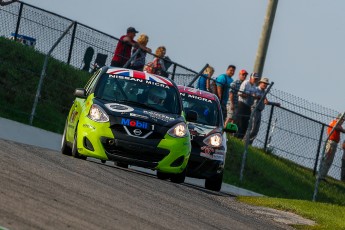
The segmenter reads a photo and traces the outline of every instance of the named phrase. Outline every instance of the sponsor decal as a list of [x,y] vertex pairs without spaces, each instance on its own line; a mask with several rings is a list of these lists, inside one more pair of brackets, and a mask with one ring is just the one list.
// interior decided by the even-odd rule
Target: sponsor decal
[[158,76],[148,75],[142,75],[137,73],[139,72],[136,71],[134,72],[136,76],[132,77],[129,71],[127,75],[127,73],[122,73],[125,71],[122,71],[121,75],[119,75],[114,72],[109,74],[110,79],[111,78],[123,80],[133,81],[147,84],[165,88],[169,89],[169,86],[172,86],[172,83],[166,79],[162,78]]
[[122,118],[121,123],[122,125],[132,127],[147,129],[149,129],[149,124],[147,122],[143,122],[141,121],[135,120],[124,118]]
[[143,113],[148,115],[154,119],[157,119],[167,122],[174,120],[174,118],[161,113],[152,111],[148,111],[144,110]]
[[92,129],[96,130],[94,129],[96,128],[88,124],[83,124],[83,127]]
[[215,152],[214,148],[213,148],[209,146],[204,146],[200,148],[202,149],[201,150],[205,152],[203,153],[210,154]]
[[70,122],[73,123],[74,123],[75,120],[78,114],[78,112],[77,111],[73,111],[70,118]]
[[149,117],[147,116],[142,115],[133,113],[130,113],[131,118],[132,117],[135,117],[143,119],[149,119]]
[[111,111],[118,112],[126,113],[127,112],[131,112],[135,110],[133,108],[126,105],[115,103],[109,103],[104,105]]
[[213,154],[213,159],[216,160],[223,161],[224,155],[220,154]]
[[224,155],[225,151],[223,150],[215,150],[215,154],[219,154]]

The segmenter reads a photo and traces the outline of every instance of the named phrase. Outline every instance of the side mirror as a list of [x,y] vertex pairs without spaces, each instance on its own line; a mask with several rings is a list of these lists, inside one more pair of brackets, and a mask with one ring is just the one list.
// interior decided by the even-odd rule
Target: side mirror
[[239,130],[238,129],[237,125],[232,123],[228,123],[226,127],[224,129],[225,132],[230,133],[235,133]]
[[186,120],[190,122],[196,122],[198,118],[198,116],[197,112],[193,111],[188,111],[186,114]]
[[76,90],[75,88],[74,96],[78,97],[79,98],[86,98],[86,90],[82,88],[77,88]]

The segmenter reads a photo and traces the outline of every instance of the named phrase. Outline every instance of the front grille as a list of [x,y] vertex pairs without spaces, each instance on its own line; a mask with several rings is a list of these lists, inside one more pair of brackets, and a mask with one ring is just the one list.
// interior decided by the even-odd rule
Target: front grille
[[[159,140],[164,138],[164,135],[156,131],[152,131],[152,133],[147,136],[146,135],[150,132],[151,132],[150,130],[142,129],[140,129],[133,127],[126,126],[127,129],[132,136],[137,137],[147,137],[144,139],[159,139]],[[125,135],[127,136],[128,134],[125,129],[123,125],[117,124],[115,124],[111,126],[111,128],[116,136],[121,135]],[[135,134],[134,130],[140,130],[141,133],[138,135]]]
[[170,153],[170,151],[165,149],[157,148],[150,146],[146,146],[129,142],[117,140],[115,140],[115,144],[112,145],[108,144],[108,140],[103,140],[102,143],[108,155],[116,157],[116,156],[121,157],[137,160],[149,162],[158,162],[160,161]]

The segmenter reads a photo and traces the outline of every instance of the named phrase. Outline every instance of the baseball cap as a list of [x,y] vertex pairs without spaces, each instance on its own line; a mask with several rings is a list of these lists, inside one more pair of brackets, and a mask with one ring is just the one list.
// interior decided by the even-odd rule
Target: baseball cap
[[240,72],[238,73],[244,75],[242,74],[247,74],[249,73],[245,70],[243,69],[239,71]]
[[130,32],[138,33],[140,31],[137,31],[134,27],[130,27],[127,29],[127,33]]
[[257,78],[259,78],[259,74],[254,72],[255,73],[251,73],[250,77]]

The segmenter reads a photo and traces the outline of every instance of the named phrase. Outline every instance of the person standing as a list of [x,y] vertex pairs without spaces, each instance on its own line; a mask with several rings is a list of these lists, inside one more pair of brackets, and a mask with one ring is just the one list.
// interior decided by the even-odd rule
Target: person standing
[[242,83],[246,78],[248,74],[249,73],[245,70],[243,69],[239,71],[239,77],[238,79],[231,83],[230,88],[229,97],[229,101],[227,105],[227,118],[225,123],[225,127],[229,122],[233,123],[236,122],[237,117],[236,116],[238,108],[238,94],[240,87]]
[[343,149],[343,156],[341,160],[341,172],[340,179],[341,181],[345,181],[345,141],[343,141],[343,147],[342,145]]
[[127,62],[130,59],[132,47],[138,47],[148,52],[149,52],[149,49],[137,43],[134,39],[134,38],[138,32],[134,27],[129,27],[127,30],[127,34],[120,37],[120,39],[118,42],[114,52],[114,55],[111,62],[111,66],[118,67],[123,67]]
[[208,66],[204,71],[202,75],[200,76],[198,80],[197,87],[198,89],[206,91],[210,91],[211,87],[210,80],[214,72],[214,68],[212,66]]
[[[320,174],[319,176],[321,180],[325,180],[325,178],[333,162],[334,158],[337,148],[337,146],[340,140],[340,132],[345,132],[345,131],[342,126],[343,122],[344,122],[344,118],[342,118],[342,114],[339,114],[336,119],[332,120],[329,124],[327,131],[329,138],[326,144],[325,153],[323,160],[323,165],[319,172]],[[333,127],[335,127],[334,132],[330,136],[331,130],[332,132]],[[339,124],[336,126],[337,122]]]
[[164,59],[162,58],[165,58],[166,50],[165,46],[160,46],[156,49],[155,53],[156,57],[154,58],[152,62],[147,63],[144,67],[144,71],[148,73],[154,74],[166,77],[167,75]]
[[144,66],[146,62],[146,52],[151,52],[151,49],[146,47],[149,40],[149,38],[146,34],[142,34],[138,36],[137,42],[138,44],[147,49],[145,50],[141,49],[138,46],[133,49],[132,55],[137,52],[138,49],[140,49],[134,59],[131,64],[131,69],[136,70],[142,71]]
[[217,93],[217,95],[221,104],[221,107],[224,121],[226,121],[227,111],[226,112],[226,107],[229,97],[230,86],[233,81],[232,76],[234,75],[236,68],[237,67],[233,65],[229,65],[227,69],[225,74],[223,74],[219,75],[216,79]]
[[239,95],[238,106],[237,120],[238,132],[235,136],[241,139],[242,139],[246,133],[251,112],[251,106],[253,105],[256,91],[256,82],[258,81],[259,77],[257,73],[252,73],[249,80],[246,80],[241,84],[240,89],[238,95]]
[[253,120],[252,127],[249,134],[249,143],[252,144],[256,137],[258,133],[260,128],[262,111],[264,110],[265,106],[265,105],[269,103],[266,97],[260,102],[261,99],[264,95],[268,85],[269,85],[269,79],[267,78],[262,78],[259,82],[255,92],[256,98],[255,96],[254,102],[251,108],[251,112],[253,112],[256,107],[256,110],[253,116]]

